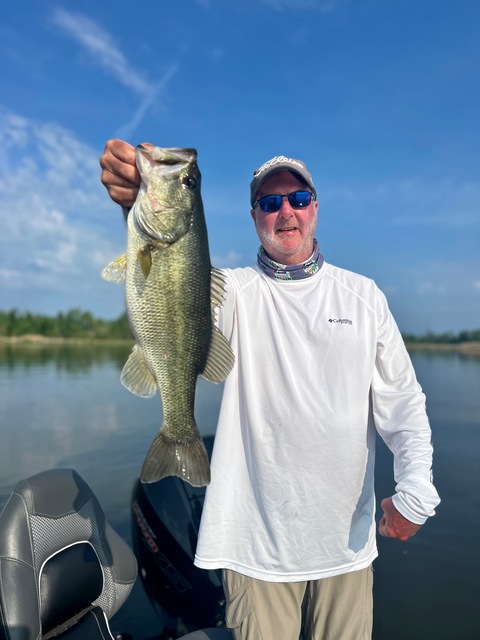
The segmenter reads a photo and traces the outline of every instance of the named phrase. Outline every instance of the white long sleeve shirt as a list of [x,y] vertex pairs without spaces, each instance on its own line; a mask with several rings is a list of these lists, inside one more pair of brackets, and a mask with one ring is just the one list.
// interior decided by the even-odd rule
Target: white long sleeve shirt
[[382,293],[372,280],[325,263],[315,275],[302,280],[276,281],[255,267],[227,271],[227,299],[219,313],[219,327],[230,341],[237,360],[226,380],[212,458],[212,480],[207,490],[194,564],[205,569],[227,568],[266,581],[293,581],[318,579],[365,568],[377,556],[375,522],[374,470],[375,427],[395,455],[396,507],[409,520],[420,525],[433,513],[439,499],[431,480],[432,449],[430,428],[425,409],[425,400],[400,334]]

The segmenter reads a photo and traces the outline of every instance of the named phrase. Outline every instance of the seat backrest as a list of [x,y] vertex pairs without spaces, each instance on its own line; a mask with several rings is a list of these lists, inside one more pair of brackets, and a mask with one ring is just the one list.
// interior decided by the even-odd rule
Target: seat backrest
[[[136,579],[137,565],[133,552],[108,523],[98,501],[84,480],[72,469],[55,469],[38,474],[17,483],[0,516],[0,640],[36,640],[64,633],[69,637],[75,635],[75,628],[84,625],[86,630],[88,618],[103,616],[108,619],[119,609],[128,596]],[[89,631],[78,634],[85,639],[104,636]]]

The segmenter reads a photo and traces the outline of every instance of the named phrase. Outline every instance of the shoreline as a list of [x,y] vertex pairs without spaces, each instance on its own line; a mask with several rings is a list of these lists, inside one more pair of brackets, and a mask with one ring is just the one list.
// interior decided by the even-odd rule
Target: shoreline
[[0,345],[42,346],[59,345],[70,345],[74,346],[87,345],[133,345],[135,339],[131,338],[78,338],[56,337],[52,337],[35,334],[25,334],[20,336],[0,336]]
[[[68,345],[76,346],[87,345],[115,345],[124,346],[133,345],[135,339],[131,338],[79,338],[51,337],[34,334],[25,334],[21,336],[0,336],[0,345],[23,346],[35,346]],[[437,343],[407,342],[406,347],[408,351],[456,352],[468,355],[480,356],[480,341],[473,342],[451,343]]]
[[407,351],[431,351],[452,352],[456,352],[471,355],[475,355],[480,356],[480,342],[476,341],[472,342],[452,343],[406,343]]

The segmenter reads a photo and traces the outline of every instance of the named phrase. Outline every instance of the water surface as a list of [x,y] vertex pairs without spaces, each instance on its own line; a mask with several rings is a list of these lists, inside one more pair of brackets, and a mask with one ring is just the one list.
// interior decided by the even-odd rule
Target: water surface
[[[50,468],[73,467],[80,473],[95,492],[111,524],[130,541],[130,491],[147,451],[161,423],[161,403],[158,396],[148,400],[135,397],[120,385],[119,375],[130,349],[126,347],[98,347],[48,346],[10,347],[3,345],[0,349],[0,384],[2,399],[0,406],[0,501],[19,479]],[[418,377],[426,393],[435,449],[434,480],[442,499],[438,512],[417,535],[406,543],[379,538],[380,556],[375,563],[375,640],[474,640],[480,637],[480,359],[455,353],[413,352],[412,356]],[[137,638],[152,638],[161,631],[162,622],[151,608],[138,581],[131,599],[116,617],[116,629],[130,631]],[[197,393],[196,416],[203,435],[214,434],[222,388],[200,379]],[[380,441],[377,456],[377,496],[379,501],[394,491],[391,455]]]

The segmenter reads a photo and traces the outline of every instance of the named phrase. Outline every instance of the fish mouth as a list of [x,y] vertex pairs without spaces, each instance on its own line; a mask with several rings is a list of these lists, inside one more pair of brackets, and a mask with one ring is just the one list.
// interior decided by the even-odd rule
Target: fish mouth
[[138,145],[137,149],[143,152],[149,153],[154,161],[159,162],[166,165],[187,164],[195,162],[197,159],[197,151],[192,148],[166,148],[154,147],[151,151],[142,145]]
[[166,148],[156,147],[149,149],[142,145],[137,145],[136,150],[137,157],[140,153],[145,158],[150,158],[150,162],[155,163],[161,170],[161,174],[164,179],[170,180],[174,180],[178,178],[182,170],[188,165],[196,163],[197,159],[197,153],[196,149],[190,148]]

